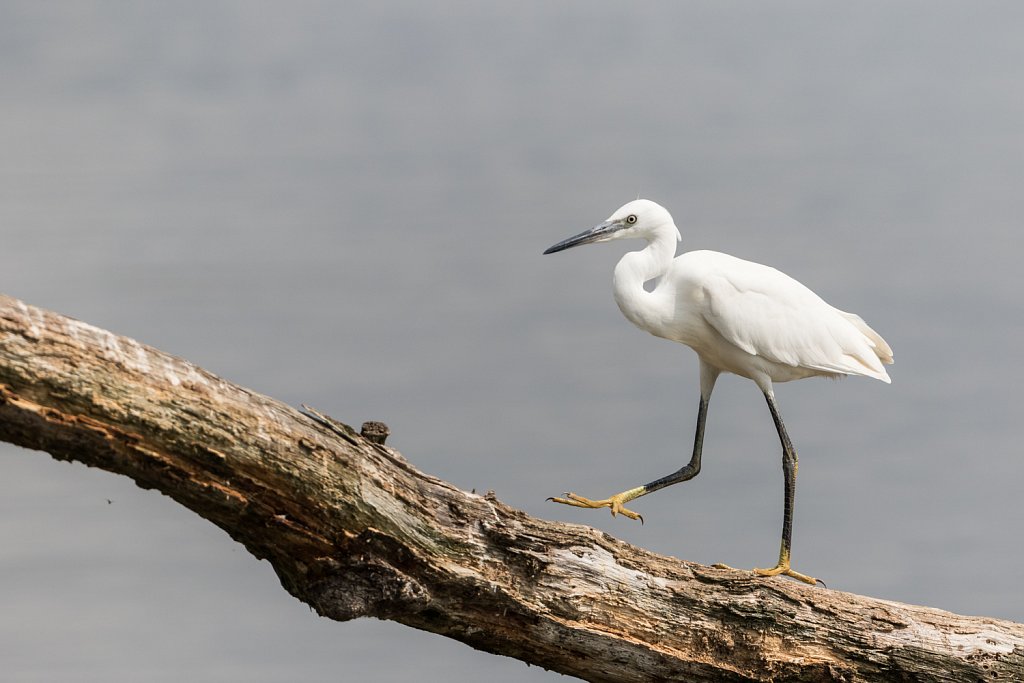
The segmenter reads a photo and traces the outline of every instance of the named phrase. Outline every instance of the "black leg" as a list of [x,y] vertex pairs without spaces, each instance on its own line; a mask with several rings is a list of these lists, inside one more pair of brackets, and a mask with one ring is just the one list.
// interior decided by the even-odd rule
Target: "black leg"
[[580,507],[591,508],[609,507],[613,515],[622,514],[633,519],[643,520],[640,515],[623,507],[627,502],[670,485],[694,478],[700,472],[702,448],[706,418],[709,399],[704,398],[702,393],[699,406],[693,451],[690,461],[676,472],[645,485],[631,489],[602,500],[592,500],[573,493],[566,493],[564,498],[553,497],[548,499],[554,502]]
[[798,465],[798,457],[786,430],[775,401],[771,395],[765,394],[783,449],[784,493],[784,514],[781,551],[788,559],[791,549],[792,526],[795,497],[795,488]]
[[674,473],[654,481],[643,486],[643,495],[647,494],[676,483],[689,480],[697,476],[700,472],[702,449],[708,405],[708,400],[701,397],[699,405],[693,450],[690,461],[680,469]]
[[773,418],[781,443],[783,451],[784,493],[784,515],[779,558],[778,564],[773,569],[754,570],[761,575],[771,575],[784,574],[808,583],[815,584],[817,580],[794,571],[790,567],[792,528],[796,479],[798,464],[797,454],[787,433],[779,411],[772,394],[766,391],[764,394]]

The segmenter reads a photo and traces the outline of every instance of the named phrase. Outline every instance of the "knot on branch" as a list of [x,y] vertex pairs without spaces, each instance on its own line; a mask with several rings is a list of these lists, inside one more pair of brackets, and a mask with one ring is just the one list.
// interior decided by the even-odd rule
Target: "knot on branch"
[[340,621],[346,621],[362,617],[372,617],[380,619],[394,619],[403,613],[408,614],[422,610],[429,602],[428,593],[416,580],[388,565],[371,562],[366,564],[350,566],[336,575],[320,581],[309,589],[309,602],[319,615]]
[[390,434],[390,429],[385,423],[377,421],[367,421],[362,424],[360,435],[367,440],[373,443],[383,445]]
[[346,556],[329,560],[329,574],[314,581],[305,592],[309,603],[319,615],[341,621],[346,621],[362,617],[389,619],[421,611],[430,603],[430,592],[414,578],[416,561],[405,547],[394,539],[370,528],[344,544]]

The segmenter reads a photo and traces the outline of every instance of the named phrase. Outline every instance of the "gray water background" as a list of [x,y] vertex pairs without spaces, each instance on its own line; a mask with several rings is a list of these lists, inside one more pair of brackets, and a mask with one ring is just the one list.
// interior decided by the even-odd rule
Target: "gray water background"
[[[230,380],[296,405],[307,402],[351,424],[377,418],[391,425],[391,443],[423,470],[545,517],[591,524],[638,545],[699,562],[764,567],[777,554],[782,488],[779,448],[763,399],[750,382],[726,376],[712,401],[700,478],[636,502],[647,525],[544,503],[566,489],[600,497],[674,471],[689,455],[697,401],[697,363],[691,351],[635,330],[614,307],[609,282],[622,242],[542,257],[542,249],[599,221],[637,194],[666,204],[682,229],[685,249],[712,248],[780,267],[837,306],[863,315],[895,348],[892,386],[864,379],[810,380],[777,387],[779,402],[801,456],[794,543],[795,566],[842,590],[1024,622],[1022,335],[1021,225],[1024,216],[1024,6],[1018,3],[605,2],[435,3],[219,2],[0,2],[0,291],[185,357]],[[3,444],[0,453],[0,663],[5,681],[477,681],[542,681],[558,676],[397,625],[367,620],[341,624],[321,619],[283,592],[268,564],[254,559],[212,524],[125,479]]]

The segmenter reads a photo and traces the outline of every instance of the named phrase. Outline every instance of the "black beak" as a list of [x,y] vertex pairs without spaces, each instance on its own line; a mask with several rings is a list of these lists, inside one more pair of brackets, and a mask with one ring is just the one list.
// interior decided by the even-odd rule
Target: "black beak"
[[613,233],[621,228],[622,224],[618,221],[606,221],[592,228],[560,242],[552,246],[543,252],[545,255],[565,250],[576,246],[604,241],[610,238]]

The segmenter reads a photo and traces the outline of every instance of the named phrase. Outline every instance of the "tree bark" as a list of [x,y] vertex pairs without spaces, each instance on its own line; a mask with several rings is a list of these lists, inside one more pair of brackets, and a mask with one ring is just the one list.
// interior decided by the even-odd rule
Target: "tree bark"
[[475,495],[418,471],[376,434],[368,438],[318,413],[307,414],[219,378],[186,361],[100,329],[0,295],[0,439],[131,477],[140,487],[157,489],[225,530],[255,556],[271,561],[285,589],[323,615],[340,621],[371,615],[451,637],[477,648],[592,681],[1007,681],[1024,679],[1024,625],[863,597],[735,570],[708,567],[647,552],[588,527],[535,519],[499,501],[493,494]]

